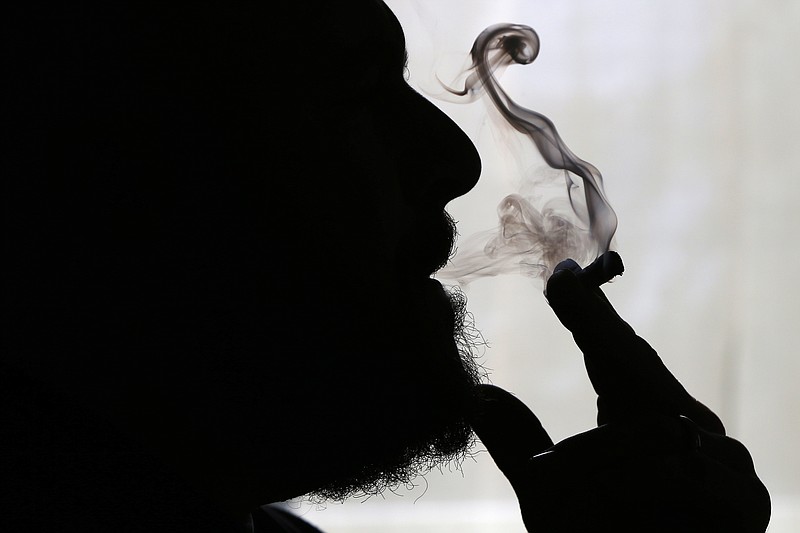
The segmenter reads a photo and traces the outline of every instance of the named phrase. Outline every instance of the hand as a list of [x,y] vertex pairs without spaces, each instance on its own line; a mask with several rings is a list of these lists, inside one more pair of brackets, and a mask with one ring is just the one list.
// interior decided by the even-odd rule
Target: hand
[[720,419],[709,409],[691,396],[665,366],[655,350],[643,339],[618,315],[599,287],[586,285],[579,278],[581,268],[571,259],[560,263],[547,283],[546,291],[550,305],[563,325],[572,332],[576,343],[583,353],[587,372],[598,397],[598,424],[635,417],[657,414],[674,416],[685,415],[706,430],[725,435],[725,429]]
[[690,396],[665,366],[654,350],[619,317],[599,288],[584,286],[575,274],[580,268],[570,260],[559,265],[547,284],[548,301],[563,324],[570,330],[584,354],[586,366],[598,396],[598,427],[560,442],[554,445],[534,414],[510,393],[492,385],[482,385],[473,428],[518,495],[524,523],[530,532],[608,531],[667,532],[721,531],[764,532],[769,521],[770,505],[768,492],[756,476],[750,455],[742,444],[726,436],[722,423],[712,411]]

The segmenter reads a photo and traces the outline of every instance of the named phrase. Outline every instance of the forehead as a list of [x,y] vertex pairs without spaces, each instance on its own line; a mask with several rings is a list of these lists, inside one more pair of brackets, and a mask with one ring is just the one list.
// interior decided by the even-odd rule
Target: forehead
[[403,57],[405,50],[405,41],[403,31],[396,17],[381,0],[357,0],[347,2],[329,3],[328,16],[322,21],[323,27],[322,34],[329,38],[331,59],[346,60],[360,56],[364,60],[384,60],[391,61]]
[[374,80],[386,76],[401,76],[405,60],[405,38],[399,22],[388,7],[380,0],[349,0],[345,2],[312,2],[313,10],[305,9],[303,14],[297,18],[295,23],[284,25],[281,29],[283,43],[279,48],[288,52],[282,65],[293,71],[299,84],[295,85],[295,90],[317,93],[321,90],[330,95],[348,91],[349,85],[361,83],[365,78]]

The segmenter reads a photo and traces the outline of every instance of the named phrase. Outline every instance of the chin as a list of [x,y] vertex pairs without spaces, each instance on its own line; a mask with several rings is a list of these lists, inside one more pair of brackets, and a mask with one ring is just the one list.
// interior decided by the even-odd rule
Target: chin
[[474,445],[474,435],[467,421],[473,405],[475,385],[483,381],[486,375],[475,358],[475,339],[481,338],[469,322],[463,295],[443,288],[437,281],[429,280],[421,291],[419,302],[426,311],[409,315],[417,322],[407,321],[381,350],[372,351],[359,368],[350,370],[345,393],[333,402],[342,406],[340,418],[333,411],[327,419],[338,427],[329,455],[337,458],[338,468],[327,481],[314,489],[308,497],[315,501],[329,500],[340,501],[352,496],[374,495],[410,482],[433,468],[448,464],[458,466]]
[[[274,357],[265,358],[264,373],[269,373],[271,385],[263,388],[265,407],[271,415],[263,427],[250,429],[268,457],[279,457],[286,465],[288,479],[301,468],[306,475],[293,478],[294,488],[314,500],[341,500],[350,496],[376,494],[408,482],[435,467],[449,463],[458,463],[470,450],[474,438],[468,422],[475,386],[484,380],[486,374],[477,362],[475,346],[480,337],[470,321],[464,296],[425,276],[400,287],[367,293],[372,284],[360,284],[357,306],[350,297],[346,309],[329,300],[308,308],[303,322],[287,316],[277,318],[287,327],[276,327],[269,336]],[[258,419],[258,407],[250,407],[254,419]],[[287,439],[275,439],[275,435],[286,435]]]

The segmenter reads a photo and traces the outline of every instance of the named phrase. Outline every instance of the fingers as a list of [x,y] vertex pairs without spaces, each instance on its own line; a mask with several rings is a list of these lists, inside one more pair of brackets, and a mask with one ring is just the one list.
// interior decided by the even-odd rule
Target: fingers
[[601,416],[608,416],[629,409],[654,409],[653,404],[659,405],[658,410],[663,410],[666,404],[682,401],[688,394],[667,370],[654,350],[620,317],[597,287],[590,287],[581,282],[576,274],[580,269],[572,260],[561,263],[548,282],[548,300],[558,318],[573,335],[576,343],[583,353],[588,374],[596,391],[604,402],[601,406]]
[[758,477],[751,455],[743,444],[736,440],[701,428],[697,428],[700,445],[699,451],[703,461],[703,487],[706,493],[715,495],[719,501],[727,501],[736,513],[729,513],[739,527],[739,531],[763,532],[768,526],[771,514],[771,499],[768,491]]
[[743,444],[734,439],[715,432],[708,431],[697,425],[691,420],[683,419],[682,422],[688,431],[693,431],[697,436],[698,447],[704,455],[708,457],[730,469],[749,476],[756,477],[755,467],[751,455]]
[[[709,408],[691,396],[681,387],[682,392],[672,393],[665,393],[678,397],[675,402],[666,402],[644,401],[638,407],[645,407],[657,410],[653,414],[663,414],[680,415],[687,418],[703,430],[722,436],[726,436],[726,429],[720,418]],[[631,409],[619,404],[621,400],[610,393],[608,396],[598,396],[597,403],[597,422],[598,426],[624,419],[642,412],[641,408]],[[638,392],[632,391],[631,394],[653,394],[650,392]]]
[[[756,476],[749,453],[735,440],[698,429],[690,420],[670,417],[654,417],[641,422],[608,424],[569,438],[530,460],[528,470],[528,486],[516,491],[530,498],[522,506],[525,522],[532,530],[561,531],[605,530],[601,524],[615,525],[615,531],[662,531],[651,527],[670,517],[678,519],[663,531],[762,531],[769,521],[770,507],[769,494]],[[582,516],[588,520],[566,527],[564,521],[577,520]]]
[[478,395],[479,399],[472,422],[473,429],[481,441],[486,447],[498,467],[516,489],[519,476],[524,475],[527,462],[533,456],[551,447],[553,442],[533,412],[522,402],[510,393],[495,385],[479,385]]
[[540,468],[546,467],[567,474],[585,472],[614,466],[638,456],[652,456],[678,453],[697,449],[701,442],[694,427],[687,427],[679,418],[657,415],[639,419],[613,422],[564,439],[544,453],[532,458],[531,463]]
[[557,266],[552,276],[548,279],[546,291],[548,302],[561,322],[576,336],[576,341],[587,343],[605,343],[608,338],[608,333],[625,334],[633,334],[632,328],[621,319],[598,287],[589,286],[579,279],[581,268],[573,260],[565,260]]
[[566,260],[559,264],[547,284],[548,301],[561,322],[572,333],[576,343],[583,353],[588,374],[598,395],[598,424],[606,423],[634,412],[651,411],[656,413],[688,416],[704,429],[724,435],[725,429],[719,418],[707,407],[693,398],[663,364],[655,350],[620,317],[598,286],[610,273],[621,271],[621,264],[607,268],[599,268],[620,256],[606,254],[589,266],[601,273],[588,274],[574,260]]
[[702,403],[691,396],[687,396],[679,407],[680,414],[685,416],[699,426],[702,430],[724,436],[726,432],[724,425],[720,418],[709,408]]
[[[565,439],[546,452],[531,459],[528,470],[529,486],[516,492],[528,496],[528,505],[522,505],[523,518],[530,531],[663,531],[652,527],[659,517],[657,512],[644,520],[637,520],[631,515],[644,504],[658,498],[658,492],[671,490],[677,494],[681,487],[662,474],[669,472],[670,458],[691,450],[690,441],[676,420],[668,417],[647,420],[647,431],[627,424],[609,424]],[[635,521],[635,527],[629,527]]]

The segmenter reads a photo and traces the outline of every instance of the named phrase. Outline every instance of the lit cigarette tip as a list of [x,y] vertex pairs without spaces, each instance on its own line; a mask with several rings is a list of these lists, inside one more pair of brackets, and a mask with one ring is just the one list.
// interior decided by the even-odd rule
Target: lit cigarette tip
[[585,285],[592,287],[597,287],[624,273],[624,265],[620,256],[616,251],[610,251],[603,254],[590,264],[579,272],[577,276]]

